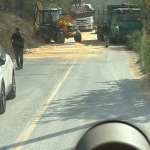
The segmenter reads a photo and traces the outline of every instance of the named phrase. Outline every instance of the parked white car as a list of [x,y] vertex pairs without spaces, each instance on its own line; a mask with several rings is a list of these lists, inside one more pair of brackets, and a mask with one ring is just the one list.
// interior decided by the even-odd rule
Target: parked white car
[[9,55],[5,53],[5,52],[2,46],[0,44],[0,114],[3,114],[6,110],[6,98],[9,99],[14,99],[16,96],[16,86],[15,79],[14,66],[12,61]]

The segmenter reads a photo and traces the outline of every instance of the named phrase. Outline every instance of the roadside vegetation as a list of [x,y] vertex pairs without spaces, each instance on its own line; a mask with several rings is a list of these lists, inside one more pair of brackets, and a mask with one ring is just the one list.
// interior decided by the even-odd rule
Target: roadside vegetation
[[141,9],[141,15],[143,23],[143,28],[142,32],[138,32],[138,31],[135,32],[130,35],[127,36],[127,44],[126,42],[127,47],[129,50],[133,50],[137,53],[139,57],[139,61],[143,72],[144,72],[148,74],[150,73],[150,39],[150,20],[149,16],[150,6],[150,0],[142,0],[140,1],[134,0],[129,1]]

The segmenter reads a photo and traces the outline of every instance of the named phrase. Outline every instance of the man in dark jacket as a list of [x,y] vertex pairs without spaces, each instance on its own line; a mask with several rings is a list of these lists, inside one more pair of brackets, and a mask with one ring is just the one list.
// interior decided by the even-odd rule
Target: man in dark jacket
[[16,28],[16,32],[11,36],[11,40],[15,56],[17,65],[16,69],[21,70],[19,69],[23,69],[23,59],[24,45],[25,37],[23,33],[20,32],[22,31],[18,28]]
[[109,43],[109,35],[111,30],[110,27],[109,28],[106,22],[104,22],[104,27],[102,29],[105,42],[105,47],[108,47]]

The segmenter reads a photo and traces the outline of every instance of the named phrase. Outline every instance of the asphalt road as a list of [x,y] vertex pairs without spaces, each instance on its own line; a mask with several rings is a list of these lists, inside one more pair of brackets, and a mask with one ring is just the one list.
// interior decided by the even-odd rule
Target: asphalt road
[[150,108],[150,96],[144,93],[143,89],[138,86],[138,79],[132,75],[132,71],[129,66],[129,57],[123,46],[111,46],[108,48],[104,48],[104,45],[96,40],[96,34],[84,33],[84,37],[82,43],[74,43],[73,39],[68,40],[65,44],[60,45],[54,44],[47,45],[43,47],[43,51],[36,52],[27,54],[25,60],[24,69],[22,70],[16,71],[17,97],[13,100],[7,101],[7,109],[6,113],[0,116],[0,150],[12,149],[17,150],[73,150],[78,141],[87,130],[94,125],[99,122],[110,119],[117,119],[129,122],[139,127],[148,137],[150,140]]

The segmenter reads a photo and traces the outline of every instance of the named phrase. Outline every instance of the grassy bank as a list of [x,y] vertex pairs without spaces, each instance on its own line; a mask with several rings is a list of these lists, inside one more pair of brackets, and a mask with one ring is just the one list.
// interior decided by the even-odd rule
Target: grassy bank
[[23,19],[23,17],[21,18],[17,15],[11,13],[3,12],[1,13],[0,14],[0,27],[1,25],[0,32],[0,43],[4,48],[7,54],[8,53],[11,57],[13,60],[14,58],[14,56],[12,46],[10,40],[11,35],[15,32],[15,27],[19,27],[24,34],[26,38],[25,43],[25,49],[27,48],[31,48],[38,47],[43,44],[41,43],[35,39],[32,35],[32,24],[31,20],[29,23],[27,20]]
[[143,72],[148,73],[150,73],[150,42],[149,38],[150,40],[150,36],[149,34],[145,34],[143,35],[139,32],[134,32],[132,35],[128,35],[127,38],[127,48],[130,50],[134,50],[139,56],[140,60],[140,64]]

